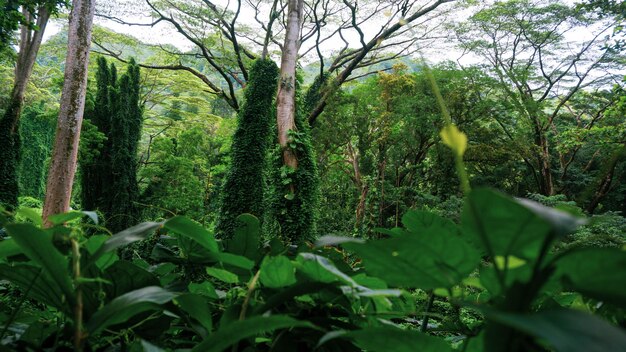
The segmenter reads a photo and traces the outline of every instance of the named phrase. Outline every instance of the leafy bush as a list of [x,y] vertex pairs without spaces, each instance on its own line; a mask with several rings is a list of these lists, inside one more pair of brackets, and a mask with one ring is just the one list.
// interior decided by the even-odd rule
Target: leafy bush
[[[454,351],[618,351],[626,345],[626,333],[616,326],[624,323],[626,272],[626,251],[614,248],[566,248],[553,255],[552,245],[578,227],[583,220],[528,200],[515,199],[488,189],[474,189],[463,204],[460,225],[427,211],[410,211],[402,217],[403,228],[380,229],[383,239],[367,240],[350,237],[321,237],[315,247],[287,248],[278,239],[261,246],[260,223],[253,215],[241,215],[233,239],[220,242],[199,224],[182,216],[138,225],[111,236],[96,225],[86,225],[78,220],[93,213],[72,212],[51,218],[57,226],[44,230],[30,223],[9,223],[4,226],[11,237],[0,241],[0,294],[9,304],[0,311],[0,342],[12,349],[57,349],[74,343],[75,348],[93,350],[115,349],[137,351],[161,348],[198,351],[289,350],[348,351]],[[151,259],[129,261],[119,259],[116,250],[155,233]],[[99,229],[94,236],[83,236],[83,226]]]

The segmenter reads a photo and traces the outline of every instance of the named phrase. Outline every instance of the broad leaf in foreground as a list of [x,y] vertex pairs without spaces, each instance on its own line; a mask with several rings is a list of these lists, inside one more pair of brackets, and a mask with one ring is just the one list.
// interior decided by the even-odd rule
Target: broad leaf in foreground
[[161,305],[170,301],[178,295],[155,285],[136,290],[127,293],[114,299],[102,308],[97,311],[86,324],[86,329],[91,334],[96,334],[109,326],[121,323],[126,321],[135,315],[145,311],[156,309]]
[[336,338],[347,338],[353,340],[355,344],[364,350],[375,352],[413,352],[417,351],[440,352],[451,352],[454,350],[442,339],[413,330],[402,330],[397,328],[387,327],[373,327],[361,330],[349,331],[336,331],[328,333],[320,340],[319,346],[330,340]]
[[626,344],[626,332],[612,325],[597,317],[584,312],[572,310],[561,309],[559,310],[542,312],[530,315],[515,314],[500,312],[491,312],[486,314],[488,318],[525,332],[546,341],[559,352],[591,352],[624,351]]
[[220,352],[232,345],[244,339],[256,336],[263,333],[279,329],[301,327],[316,328],[311,323],[297,320],[287,316],[278,315],[268,317],[258,316],[228,324],[209,336],[207,339],[193,348],[192,352]]
[[392,286],[431,289],[442,287],[450,287],[460,282],[476,268],[480,260],[479,252],[460,237],[447,226],[431,227],[420,235],[409,233],[382,240],[370,241],[364,244],[352,243],[343,243],[344,247],[353,252],[362,259],[364,267],[369,274],[383,279]]
[[557,271],[556,275],[561,278],[566,287],[572,289],[590,297],[616,305],[626,309],[626,251],[613,248],[588,248],[573,251],[565,255],[557,261]]
[[54,246],[52,242],[52,235],[41,230],[31,224],[22,223],[20,224],[11,224],[6,226],[7,231],[19,246],[24,254],[41,267],[44,273],[48,275],[54,281],[71,305],[75,303],[72,281],[69,272],[69,268],[67,258],[62,255]]

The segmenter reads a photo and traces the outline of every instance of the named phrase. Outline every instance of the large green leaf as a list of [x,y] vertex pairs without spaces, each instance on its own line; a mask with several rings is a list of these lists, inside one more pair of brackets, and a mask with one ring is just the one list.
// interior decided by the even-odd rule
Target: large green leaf
[[38,264],[49,277],[56,283],[70,305],[73,306],[75,299],[74,291],[68,265],[67,259],[53,246],[51,234],[45,232],[30,224],[21,223],[23,224],[11,224],[6,226],[7,231],[12,237],[14,241],[18,244],[25,255],[34,262]]
[[227,251],[234,254],[246,257],[253,261],[257,259],[260,240],[260,224],[258,219],[254,216],[250,214],[242,214],[237,217],[238,225],[235,229],[235,235],[227,244]]
[[229,253],[219,252],[217,253],[212,253],[208,256],[214,261],[216,261],[233,266],[234,267],[243,269],[248,270],[252,269],[254,266],[254,262],[246,257],[244,256]]
[[159,284],[158,278],[153,274],[127,261],[116,261],[102,273],[102,278],[112,283],[103,287],[107,300],[109,300],[135,290],[150,286],[155,286]]
[[[91,255],[95,254],[101,247],[109,238],[108,236],[104,235],[94,235],[90,236],[84,246]],[[112,251],[104,254],[98,258],[95,262],[97,266],[100,270],[104,270],[118,260],[119,260],[117,253]]]
[[132,291],[116,298],[96,312],[86,324],[86,328],[89,333],[93,335],[98,333],[109,326],[121,323],[126,321],[135,315],[145,311],[156,309],[161,305],[170,301],[178,295],[157,286],[144,287],[144,288]]
[[208,250],[212,252],[218,252],[218,246],[214,236],[198,223],[191,220],[185,217],[177,216],[167,220],[164,224],[164,228],[165,228],[177,234],[194,240]]
[[97,226],[98,222],[98,218],[97,213],[90,211],[70,211],[70,212],[59,214],[52,215],[47,218],[49,222],[55,225],[60,225],[73,220],[82,218],[88,216]]
[[188,289],[191,293],[204,296],[213,299],[220,299],[214,286],[208,281],[204,281],[200,283],[191,283],[188,285]]
[[316,328],[311,323],[303,321],[299,321],[287,316],[276,315],[267,317],[261,316],[252,317],[244,320],[231,323],[221,328],[195,347],[193,348],[192,352],[220,352],[232,345],[244,339],[275,330],[288,328],[301,327]]
[[450,220],[441,217],[436,214],[430,212],[424,211],[410,210],[402,218],[402,222],[407,230],[418,235],[424,233],[432,233],[432,231],[443,231],[447,233],[454,233],[458,232],[456,225]]
[[41,214],[41,209],[32,208],[26,207],[20,207],[16,212],[16,217],[21,217],[26,219],[32,222],[32,223],[38,227],[42,227],[43,225],[43,220]]
[[353,286],[358,286],[358,284],[350,277],[346,274],[342,272],[327,258],[311,253],[300,253],[296,259],[296,268],[299,273],[303,274],[312,280],[324,283],[339,282]]
[[545,206],[537,202],[522,198],[514,198],[517,202],[550,224],[553,230],[558,237],[573,233],[579,226],[583,225],[587,222],[586,220],[575,216],[565,211]]
[[295,271],[295,267],[287,257],[280,255],[282,256],[266,256],[262,262],[260,270],[261,270],[259,279],[264,286],[272,288],[279,288],[291,285],[296,282]]
[[6,264],[0,264],[0,279],[6,280],[20,287],[24,292],[28,292],[28,296],[42,303],[55,307],[60,310],[69,313],[70,311],[63,298],[63,294],[59,287],[54,283],[50,277],[42,273],[42,269],[36,266],[23,264],[11,266]]
[[624,351],[626,344],[626,333],[622,330],[593,315],[580,311],[560,309],[553,311],[548,311],[530,315],[513,314],[500,312],[491,312],[486,314],[488,318],[512,327],[549,342],[558,352],[591,352]]
[[334,246],[340,245],[340,244],[353,242],[358,243],[365,243],[365,240],[360,238],[341,236],[327,235],[323,236],[316,240],[315,247]]
[[164,224],[155,222],[145,222],[124,230],[112,236],[95,252],[91,258],[90,264],[95,262],[103,255],[116,249],[134,242],[139,241],[144,239],[155,230],[161,227]]
[[454,351],[449,344],[442,339],[413,330],[405,330],[389,327],[372,327],[361,330],[349,331],[337,331],[328,333],[320,340],[319,346],[330,340],[336,338],[347,338],[353,340],[355,344],[364,350],[375,352],[413,352],[417,351],[440,352],[450,352]]
[[7,239],[0,241],[0,259],[5,258],[16,255],[22,253],[22,251],[18,245],[14,240],[10,239]]
[[406,234],[383,240],[370,241],[364,244],[346,243],[342,246],[352,251],[360,257],[367,272],[372,275],[383,279],[392,286],[432,289],[442,287],[450,287],[458,283],[473,271],[478,265],[480,260],[479,253],[454,232],[450,226],[432,226],[418,235]]
[[572,289],[590,297],[617,305],[626,309],[626,252],[622,250],[611,248],[588,248],[574,251],[565,255],[557,261],[557,271],[556,276],[561,277],[566,287]]
[[204,296],[196,294],[183,294],[185,295],[178,296],[175,301],[181,309],[187,313],[191,317],[196,320],[205,328],[207,333],[210,333],[212,330],[212,326],[211,313],[208,301]]
[[220,280],[226,283],[233,284],[238,283],[240,280],[237,274],[231,272],[227,270],[218,268],[211,267],[207,267],[206,270],[207,274]]
[[463,234],[487,255],[508,257],[512,255],[527,260],[534,260],[537,256],[542,245],[552,231],[551,225],[545,220],[539,217],[535,213],[512,198],[498,192],[488,189],[473,189],[465,203],[462,215]]

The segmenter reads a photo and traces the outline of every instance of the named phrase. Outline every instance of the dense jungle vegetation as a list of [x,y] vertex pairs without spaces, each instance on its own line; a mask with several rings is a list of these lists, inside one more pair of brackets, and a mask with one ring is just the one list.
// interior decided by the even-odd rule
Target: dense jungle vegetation
[[551,1],[537,0],[476,1],[462,0],[398,1],[271,0],[221,1],[196,0],[0,0],[0,289],[0,351],[388,351],[479,352],[532,351],[587,352],[626,351],[626,104],[624,0]]

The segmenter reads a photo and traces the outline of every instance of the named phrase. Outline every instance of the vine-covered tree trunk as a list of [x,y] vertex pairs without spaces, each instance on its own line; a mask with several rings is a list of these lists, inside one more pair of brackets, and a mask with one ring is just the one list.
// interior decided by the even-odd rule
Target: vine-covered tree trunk
[[50,215],[69,211],[74,176],[76,169],[78,146],[84,109],[87,83],[87,76],[92,25],[95,8],[95,0],[74,0],[70,16],[68,32],[68,45],[63,88],[61,98],[59,116],[50,168],[48,176],[46,195],[43,212],[43,218],[47,219]]
[[[36,30],[32,30],[26,25],[22,25],[20,34],[19,51],[15,69],[15,78],[9,102],[0,121],[0,204],[4,204],[12,208],[17,206],[19,193],[17,172],[19,159],[20,140],[19,129],[19,122],[26,88],[34,66],[35,60],[41,44],[50,13],[47,7],[42,5],[37,9]],[[23,14],[27,23],[34,21],[32,14],[24,9]]]
[[281,72],[277,100],[277,124],[279,153],[273,155],[271,174],[272,178],[272,191],[268,197],[269,209],[264,227],[270,235],[277,236],[288,242],[299,243],[313,239],[316,235],[316,227],[318,200],[318,177],[314,151],[311,145],[309,129],[304,120],[304,107],[303,100],[296,92],[299,83],[296,79],[296,66],[298,58],[300,31],[303,15],[304,0],[290,0],[288,5],[286,38],[282,49]]
[[239,114],[238,126],[233,138],[231,150],[231,165],[222,188],[221,207],[216,228],[217,234],[223,238],[231,238],[234,234],[237,216],[243,213],[250,213],[262,219],[265,181],[264,174],[266,156],[270,141],[274,98],[278,83],[279,70],[275,63],[268,59],[261,59],[254,62],[250,70],[250,77],[244,93],[244,104]]

